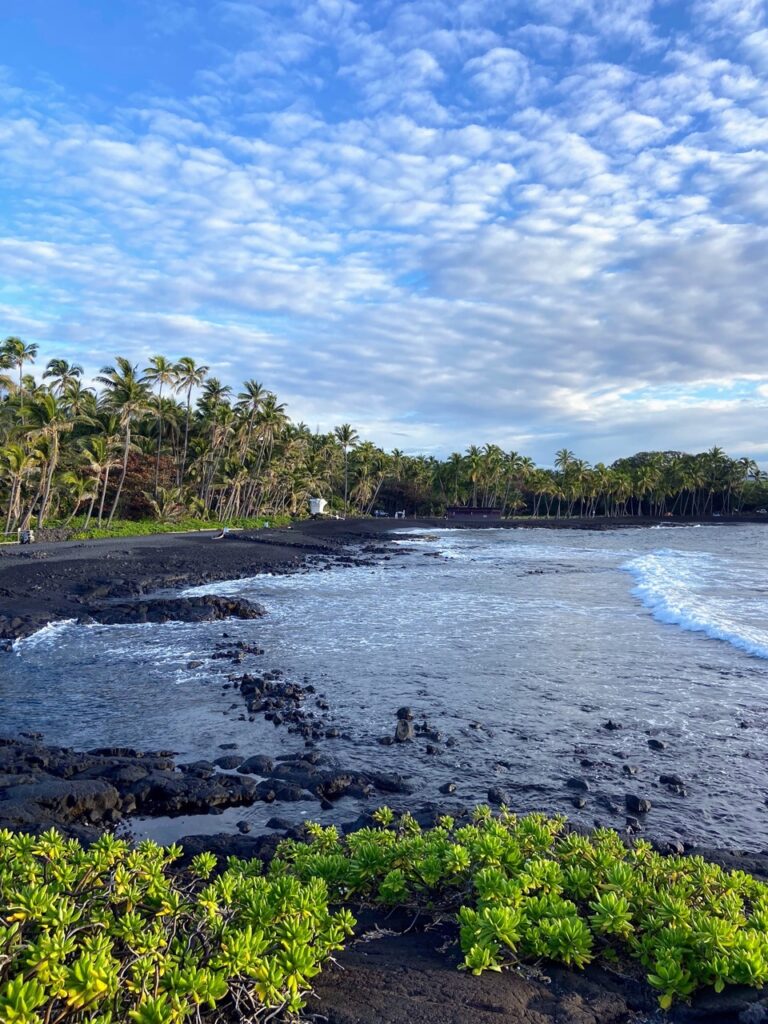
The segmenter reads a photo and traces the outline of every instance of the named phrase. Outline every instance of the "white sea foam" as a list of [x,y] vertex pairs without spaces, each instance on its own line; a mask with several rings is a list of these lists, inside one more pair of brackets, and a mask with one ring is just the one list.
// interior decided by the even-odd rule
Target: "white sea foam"
[[682,524],[667,523],[663,524],[656,524],[648,527],[653,530],[664,529],[702,529],[703,524],[699,523],[689,524]]
[[236,579],[205,583],[200,585],[186,588],[180,592],[180,596],[185,597],[205,595],[233,596],[273,578],[271,574],[266,573],[255,577],[244,577]]
[[736,593],[740,584],[713,555],[669,550],[661,550],[635,558],[621,567],[632,575],[636,582],[633,592],[650,611],[657,621],[678,626],[683,630],[704,634],[710,638],[723,641],[755,657],[768,659],[768,632],[745,614],[744,599]]
[[26,650],[33,649],[41,645],[50,643],[58,639],[61,634],[77,623],[76,618],[70,618],[49,623],[29,636],[13,641],[12,650],[19,655]]

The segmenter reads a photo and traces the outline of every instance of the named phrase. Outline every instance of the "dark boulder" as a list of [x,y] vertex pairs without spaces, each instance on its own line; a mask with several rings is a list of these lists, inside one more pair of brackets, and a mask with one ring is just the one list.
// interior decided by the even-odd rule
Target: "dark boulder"
[[413,791],[412,787],[405,780],[402,776],[396,773],[389,774],[385,773],[375,773],[367,772],[367,777],[377,790],[384,793],[410,795]]
[[275,816],[268,819],[265,824],[265,827],[269,829],[283,831],[290,831],[293,827],[293,823],[287,819]]
[[571,789],[581,792],[590,792],[590,785],[588,781],[580,777],[571,777],[566,782],[566,786]]
[[214,765],[225,770],[233,770],[238,768],[241,764],[243,760],[241,756],[237,755],[224,755],[214,760]]
[[187,867],[195,856],[203,852],[212,852],[218,857],[218,869],[223,870],[229,857],[247,860],[259,859],[266,863],[272,859],[280,839],[277,835],[267,835],[254,837],[237,834],[221,833],[210,835],[185,836],[179,842],[183,850],[183,856],[177,864],[182,868]]
[[121,791],[132,784],[146,778],[152,770],[152,764],[146,765],[132,761],[122,760],[116,764],[93,766],[78,774],[78,778],[84,779],[89,778],[106,780],[113,784]]
[[271,758],[264,755],[257,754],[249,757],[237,767],[238,772],[245,774],[256,774],[264,776],[270,775],[274,768],[274,763]]
[[356,780],[351,774],[339,773],[331,773],[313,786],[313,792],[322,798],[329,801],[336,800],[345,795]]
[[398,717],[395,733],[395,742],[400,743],[408,742],[413,740],[415,733],[412,721]]
[[181,764],[178,766],[180,771],[185,774],[190,774],[202,778],[209,778],[215,774],[215,766],[210,762],[204,760],[200,760],[195,762]]
[[189,813],[204,813],[214,808],[221,808],[252,804],[256,798],[256,786],[253,780],[220,774],[211,779],[204,779],[178,773],[155,772],[131,786],[128,792],[135,798],[137,811],[148,814],[170,816]]
[[40,774],[15,785],[5,786],[0,795],[0,817],[12,821],[16,815],[20,823],[33,821],[36,814],[41,821],[57,820],[67,823],[82,821],[95,824],[103,821],[109,812],[119,811],[121,803],[119,792],[114,786],[104,780],[71,780]]
[[632,814],[646,814],[651,810],[652,806],[651,801],[646,798],[641,798],[633,794],[627,794],[625,797],[625,805],[627,810]]
[[493,787],[488,790],[487,797],[489,803],[496,805],[502,805],[511,806],[512,800],[508,792],[500,787]]

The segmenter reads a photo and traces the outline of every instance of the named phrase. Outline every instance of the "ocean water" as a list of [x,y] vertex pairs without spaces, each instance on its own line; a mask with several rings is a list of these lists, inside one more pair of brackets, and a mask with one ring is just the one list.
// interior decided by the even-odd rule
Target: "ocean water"
[[[439,786],[454,781],[461,802],[483,801],[491,785],[507,790],[516,809],[567,813],[584,824],[623,825],[625,794],[633,793],[653,801],[643,825],[651,835],[759,850],[768,847],[768,584],[768,531],[757,524],[588,531],[562,530],[417,530],[397,536],[399,555],[372,567],[339,568],[215,584],[188,591],[237,595],[263,602],[270,614],[262,620],[198,625],[88,626],[60,623],[18,644],[0,667],[1,731],[41,730],[47,741],[83,747],[117,744],[178,751],[180,760],[217,757],[222,744],[235,743],[242,753],[286,754],[303,749],[303,741],[263,721],[247,722],[237,691],[224,688],[232,665],[208,657],[221,636],[258,642],[267,652],[238,671],[281,667],[289,678],[310,681],[327,696],[334,724],[352,738],[323,740],[322,750],[341,766],[401,772],[411,778],[414,804],[440,799]],[[354,819],[361,806],[344,799],[327,814],[312,803],[252,808],[210,818],[138,826],[139,833],[168,838],[188,832],[221,830],[246,817],[257,827],[271,814],[339,821]],[[381,746],[378,737],[394,732],[395,709],[405,704],[454,743],[431,756],[423,738],[404,746]],[[575,775],[589,781],[585,808],[576,810],[565,782]],[[661,773],[676,773],[686,781],[687,796],[672,793],[658,781]],[[667,744],[660,752],[648,748],[651,737]],[[609,718],[622,728],[605,730]]]

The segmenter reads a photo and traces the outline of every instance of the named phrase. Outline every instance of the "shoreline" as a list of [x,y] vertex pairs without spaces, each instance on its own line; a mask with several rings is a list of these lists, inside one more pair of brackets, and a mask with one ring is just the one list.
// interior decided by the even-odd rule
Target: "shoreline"
[[[731,525],[732,520],[696,520],[492,522],[383,519],[315,522],[230,536],[212,546],[210,535],[185,534],[79,542],[59,542],[0,553],[0,628],[22,637],[63,618],[82,620],[97,608],[119,610],[151,605],[150,595],[166,590],[177,596],[156,599],[170,604],[195,600],[178,596],[179,591],[198,584],[275,573],[297,573],[313,566],[371,564],[398,549],[397,534],[414,530],[539,528],[589,530],[629,529],[656,526]],[[406,1019],[418,1024],[489,1024],[501,1016],[518,1024],[626,1024],[656,1019],[655,1000],[648,987],[633,978],[594,966],[582,972],[547,966],[545,976],[533,968],[476,978],[458,971],[453,949],[444,952],[454,933],[381,917],[371,923],[375,933],[365,932],[338,957],[340,968],[330,966],[317,978],[318,1010],[330,1024],[393,1024]],[[206,764],[188,765],[181,772],[166,752],[94,751],[87,754],[39,745],[27,763],[23,758],[10,770],[19,774],[19,791],[33,785],[50,807],[72,810],[70,767],[78,777],[73,783],[85,817],[72,825],[86,834],[113,827],[120,801],[133,800],[154,814],[204,807],[209,800],[211,817],[227,806],[234,810],[278,787],[329,787],[348,774],[331,760],[286,759],[258,783],[262,768],[236,775],[210,774]],[[206,849],[226,860],[227,856],[269,858],[278,840],[293,830],[273,828],[245,834],[224,831],[181,838],[187,857]],[[690,1007],[678,1006],[668,1020],[735,1021],[754,1003],[758,1011],[767,1005],[759,991],[726,991],[720,997],[703,990]],[[768,854],[694,846],[684,852],[768,879]],[[448,800],[426,806],[418,816],[426,820],[458,809]],[[376,802],[397,806],[398,798],[376,785]],[[58,749],[41,777],[29,765]],[[27,827],[48,827],[56,822],[44,817]],[[280,815],[281,795],[275,794],[274,814]],[[372,780],[359,776],[351,785],[367,785]],[[322,820],[317,803],[309,819]],[[130,828],[131,813],[122,818]],[[348,827],[366,823],[359,818]]]
[[395,534],[416,529],[526,529],[600,531],[665,527],[718,526],[768,523],[768,517],[751,515],[707,518],[655,518],[650,517],[486,520],[429,518],[396,519],[304,520],[290,526],[233,533],[218,541],[206,532],[161,534],[99,540],[42,542],[26,547],[16,545],[0,548],[0,651],[54,622],[71,619],[81,620],[106,603],[144,599],[162,591],[171,593],[210,582],[234,580],[253,576],[299,572],[318,562],[353,563],[358,555],[391,553]]
[[[242,618],[260,618],[265,609],[252,603],[214,595],[178,596],[180,590],[207,583],[344,566],[371,566],[405,552],[397,537],[415,530],[455,529],[443,520],[385,520],[317,521],[230,537],[215,544],[196,535],[176,535],[168,545],[165,537],[142,537],[127,545],[125,539],[49,544],[39,552],[25,549],[14,555],[0,554],[0,639],[5,635],[5,651],[12,650],[15,640],[63,621],[120,625],[177,621],[190,623]],[[309,748],[318,744],[332,756],[326,763],[349,775],[355,772],[348,766],[340,766],[326,742],[328,736],[351,740],[324,693],[317,693],[309,678],[288,682],[278,665],[265,674],[252,659],[252,653],[264,654],[260,647],[230,640],[218,643],[189,668],[208,662],[212,680],[238,699],[234,714],[245,722],[263,718],[286,729]],[[105,735],[74,740],[74,751],[87,750],[96,742],[113,743],[115,736]],[[718,844],[742,857],[756,845],[740,847],[738,838],[723,836]],[[567,521],[570,529],[606,529],[608,522]],[[11,619],[2,595],[14,592],[14,608],[22,612]],[[626,528],[642,528],[659,524],[634,520],[621,524]],[[702,836],[682,836],[687,845],[712,842]],[[680,839],[680,834],[655,832],[657,840]],[[377,759],[371,754],[357,769],[368,771]],[[213,760],[215,752],[202,750],[191,756]],[[420,728],[431,741],[433,729],[426,720]],[[619,813],[614,793],[606,811]],[[313,790],[306,779],[298,778],[305,792]],[[562,521],[551,521],[555,529],[565,529]],[[434,800],[441,805],[449,803],[435,793]],[[62,743],[61,737],[50,734],[52,743]],[[47,581],[44,590],[37,581],[43,575]],[[164,817],[159,807],[151,817]],[[171,596],[150,596],[167,590]],[[517,528],[514,520],[503,528]],[[540,526],[527,521],[527,529]],[[583,807],[577,796],[571,802]],[[136,746],[138,737],[127,740]]]
[[12,643],[58,621],[87,619],[94,611],[117,602],[135,602],[162,594],[170,600],[186,601],[178,592],[193,586],[260,575],[298,572],[313,563],[355,561],[346,549],[353,539],[330,532],[328,536],[310,531],[298,526],[239,532],[217,541],[208,533],[169,534],[83,541],[58,541],[0,550],[0,642]]

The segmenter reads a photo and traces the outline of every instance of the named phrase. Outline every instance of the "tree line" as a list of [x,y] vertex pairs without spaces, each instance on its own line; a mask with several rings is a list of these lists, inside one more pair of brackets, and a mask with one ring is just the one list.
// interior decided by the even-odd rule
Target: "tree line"
[[100,371],[92,387],[85,382],[83,367],[63,359],[50,359],[37,377],[38,346],[10,336],[0,347],[0,501],[6,534],[35,525],[109,526],[117,518],[174,520],[183,517],[226,522],[257,517],[304,514],[310,496],[326,497],[333,512],[366,515],[378,511],[440,516],[448,505],[499,507],[504,515],[563,516],[645,516],[731,514],[768,505],[768,487],[754,460],[729,458],[719,447],[700,454],[651,452],[593,467],[566,448],[556,453],[553,468],[538,467],[529,457],[489,444],[453,453],[445,460],[384,450],[361,438],[349,423],[322,434],[292,420],[276,395],[256,379],[245,380],[237,392],[190,357],[153,356],[143,368],[120,356]]

